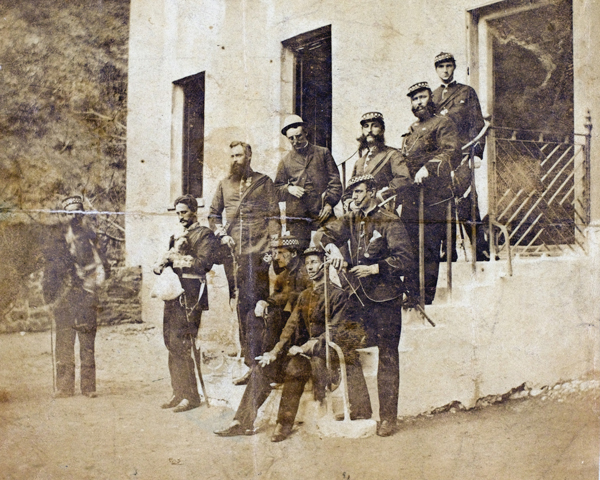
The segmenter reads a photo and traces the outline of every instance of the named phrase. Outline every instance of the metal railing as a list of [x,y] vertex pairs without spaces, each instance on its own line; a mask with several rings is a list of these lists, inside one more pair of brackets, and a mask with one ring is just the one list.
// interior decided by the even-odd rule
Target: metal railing
[[560,138],[553,133],[492,127],[488,140],[489,221],[490,253],[492,257],[508,255],[509,248],[521,255],[559,255],[566,251],[585,251],[584,232],[590,217],[590,178],[589,171],[590,161],[591,119],[588,112],[586,120],[587,134],[573,134]]
[[[474,170],[474,152],[477,141],[487,138],[488,158],[488,217],[487,221],[490,261],[506,257],[508,274],[512,277],[512,257],[514,253],[531,256],[548,255],[559,255],[566,251],[585,251],[584,230],[590,220],[590,150],[592,125],[589,110],[585,122],[586,133],[563,136],[546,132],[493,127],[487,123],[476,139],[463,147],[464,162],[468,162],[471,168],[471,186],[472,206],[470,227],[472,239],[476,239],[476,206],[478,202],[478,192]],[[448,298],[452,300],[452,264],[451,253],[446,254]],[[452,252],[453,236],[450,225],[454,220],[448,204],[447,221],[447,252]],[[476,273],[476,242],[471,242],[471,255],[472,271]]]

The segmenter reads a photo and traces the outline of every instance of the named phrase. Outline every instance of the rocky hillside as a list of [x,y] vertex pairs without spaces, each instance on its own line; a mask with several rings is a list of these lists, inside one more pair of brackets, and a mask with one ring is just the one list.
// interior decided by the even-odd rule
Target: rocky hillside
[[[0,323],[11,323],[6,316],[24,309],[31,280],[43,265],[42,248],[55,233],[56,213],[60,197],[74,193],[84,194],[87,208],[107,212],[123,212],[125,201],[127,72],[129,0],[17,0],[0,3],[0,179],[0,251],[4,268],[0,270]],[[122,262],[123,230],[120,215],[98,215],[93,221],[98,231],[102,246],[114,267]]]
[[125,202],[125,160],[127,53],[129,2],[120,0],[97,0],[92,2],[79,0],[17,0],[0,4],[0,93],[2,100],[0,120],[0,175],[4,180],[0,193],[4,209],[33,209],[53,207],[58,197],[76,190],[83,192],[98,209],[119,209]]

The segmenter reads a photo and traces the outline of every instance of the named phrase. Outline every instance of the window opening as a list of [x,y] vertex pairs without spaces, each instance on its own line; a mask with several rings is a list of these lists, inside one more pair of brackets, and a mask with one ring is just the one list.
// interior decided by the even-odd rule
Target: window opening
[[307,132],[310,140],[317,145],[331,149],[332,129],[332,64],[331,41],[331,25],[294,37],[283,42],[283,46],[293,52],[295,64],[294,69],[294,113],[301,116],[307,125]]
[[184,98],[183,119],[182,158],[182,193],[190,194],[197,198],[201,198],[203,194],[204,135],[205,76],[205,72],[197,74],[172,82],[183,89]]

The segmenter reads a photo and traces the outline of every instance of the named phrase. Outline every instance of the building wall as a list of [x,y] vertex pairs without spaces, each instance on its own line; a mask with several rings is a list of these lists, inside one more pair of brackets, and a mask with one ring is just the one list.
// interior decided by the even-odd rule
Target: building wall
[[[130,30],[127,201],[127,260],[130,265],[142,265],[145,278],[149,278],[151,265],[163,249],[176,221],[166,210],[179,192],[181,96],[172,85],[173,81],[202,71],[206,71],[205,127],[204,206],[199,213],[203,223],[219,179],[228,174],[227,145],[233,139],[245,140],[253,146],[253,167],[273,177],[279,160],[289,147],[279,132],[283,117],[292,110],[292,63],[289,55],[282,51],[281,41],[326,25],[332,25],[333,114],[333,156],[339,162],[355,153],[360,114],[373,110],[383,111],[386,121],[386,140],[389,145],[400,146],[401,136],[413,120],[405,90],[415,82],[425,80],[435,86],[438,82],[432,60],[441,50],[453,52],[457,60],[456,80],[467,83],[468,45],[467,10],[481,5],[471,0],[406,1],[384,0],[374,5],[355,0],[296,0],[292,2],[269,0],[132,0]],[[596,88],[600,67],[592,58],[600,42],[595,32],[600,18],[600,3],[574,0],[575,110],[576,131],[582,132],[585,111],[600,112],[600,95]],[[596,128],[592,142],[592,218],[600,221],[600,167],[600,140]],[[143,318],[147,321],[160,321],[160,303],[149,299],[149,282],[145,282]],[[533,301],[522,309],[524,322],[542,321]],[[472,72],[487,114],[485,75]],[[547,295],[561,296],[562,283],[552,282],[548,291],[536,290],[541,303]],[[589,283],[581,282],[581,295],[593,296],[598,283],[594,276]],[[589,304],[586,313],[597,328],[598,312]],[[218,267],[212,281],[223,286],[222,272]],[[576,272],[567,268],[564,281],[569,283]],[[536,280],[524,270],[523,274],[533,289]],[[597,250],[591,249],[590,260],[595,263]],[[573,309],[565,308],[560,314],[568,316]],[[596,239],[596,229],[589,234]]]
[[[574,69],[575,87],[574,91],[575,105],[575,131],[585,133],[584,119],[589,109],[592,116],[592,124],[600,121],[600,92],[598,88],[600,81],[600,67],[594,59],[594,54],[600,46],[600,38],[596,34],[600,20],[600,3],[592,1],[574,0],[573,5],[574,39]],[[592,130],[591,153],[591,217],[593,222],[600,221],[600,129],[598,126]]]
[[480,264],[476,280],[470,280],[469,264],[456,265],[454,283],[463,287],[454,292],[453,304],[439,304],[428,307],[428,313],[438,325],[431,327],[415,315],[406,316],[400,346],[401,359],[399,411],[401,415],[416,415],[457,401],[469,409],[481,398],[504,394],[526,382],[528,388],[539,389],[584,376],[599,369],[600,336],[597,309],[598,269],[584,257],[571,256],[535,259],[515,259],[513,277],[507,275],[504,262]]
[[[142,265],[146,273],[166,242],[174,221],[166,211],[180,188],[180,158],[179,127],[181,120],[181,99],[173,85],[173,81],[202,71],[206,71],[204,187],[206,194],[200,216],[205,219],[218,180],[227,174],[227,145],[233,138],[248,141],[253,147],[253,167],[274,177],[278,161],[289,147],[279,132],[283,117],[292,111],[292,63],[282,50],[281,41],[325,25],[332,24],[333,88],[333,153],[338,162],[351,156],[356,150],[360,114],[376,109],[385,113],[387,144],[401,146],[401,136],[413,120],[405,90],[416,81],[437,80],[432,59],[441,49],[455,52],[459,65],[458,80],[466,81],[466,46],[464,6],[446,0],[434,6],[423,2],[412,2],[399,9],[394,1],[382,2],[366,16],[364,3],[355,0],[342,2],[275,2],[271,0],[236,0],[220,1],[182,0],[177,2],[160,0],[132,0],[131,8],[128,135],[127,260],[130,265]],[[433,18],[439,18],[442,29],[424,28]],[[458,21],[449,23],[438,14],[443,11]],[[156,315],[146,308],[152,303],[145,301],[145,316]],[[352,168],[355,157],[349,162],[348,171]]]

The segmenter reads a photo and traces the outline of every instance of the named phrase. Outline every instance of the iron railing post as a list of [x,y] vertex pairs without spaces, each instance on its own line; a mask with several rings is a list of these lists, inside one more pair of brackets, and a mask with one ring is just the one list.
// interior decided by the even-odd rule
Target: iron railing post
[[[447,209],[447,214],[446,245],[446,250],[447,272],[447,282],[448,300],[452,302],[452,273],[453,249],[454,245],[452,231],[452,204],[454,200],[452,197],[448,202]],[[457,225],[457,228],[460,228],[460,225]]]
[[422,184],[419,188],[419,273],[420,295],[420,305],[423,310],[425,306],[425,256],[424,252],[425,244],[425,233],[424,229],[425,225],[424,216],[424,188]]
[[487,160],[488,162],[488,234],[490,261],[495,261],[497,256],[496,251],[495,229],[496,215],[496,148],[495,134],[493,128],[491,128],[488,137],[489,142],[487,150],[488,156]]
[[471,146],[469,153],[469,162],[471,177],[471,213],[471,244],[472,266],[472,272],[474,276],[476,273],[476,265],[477,223],[476,215],[478,206],[478,199],[475,180],[474,150],[475,146]]
[[591,159],[591,149],[592,127],[591,111],[588,109],[586,114],[584,127],[586,128],[585,139],[585,158],[584,173],[584,203],[586,224],[589,224],[591,220],[591,205],[590,197],[591,179],[590,175]]

